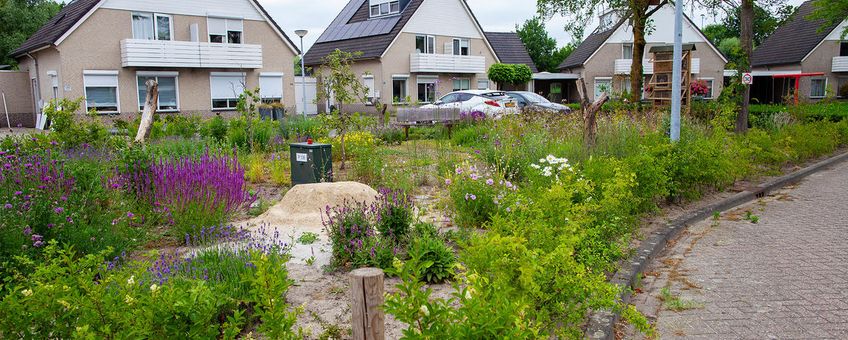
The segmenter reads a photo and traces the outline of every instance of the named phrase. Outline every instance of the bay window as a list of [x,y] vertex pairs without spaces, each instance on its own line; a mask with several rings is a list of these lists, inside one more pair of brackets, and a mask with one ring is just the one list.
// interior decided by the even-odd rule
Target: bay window
[[138,97],[139,109],[143,111],[147,96],[147,88],[146,84],[148,80],[153,80],[157,82],[159,91],[157,111],[165,112],[169,111],[173,112],[179,110],[178,99],[178,87],[177,78],[178,74],[175,72],[137,72]]

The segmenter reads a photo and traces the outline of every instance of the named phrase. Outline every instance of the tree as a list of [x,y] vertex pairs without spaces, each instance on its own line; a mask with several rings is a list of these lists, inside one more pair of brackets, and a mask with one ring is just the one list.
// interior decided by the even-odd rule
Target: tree
[[[814,4],[815,10],[809,18],[815,20],[823,20],[822,29],[834,26],[844,21],[848,18],[848,0],[814,0]],[[848,26],[846,26],[842,33],[843,39],[848,33]]]
[[[653,0],[538,0],[538,9],[545,17],[558,14],[575,19],[570,21],[564,26],[566,30],[571,32],[574,36],[582,36],[585,28],[601,9],[606,8],[629,16],[629,23],[632,27],[633,33],[633,58],[631,66],[630,79],[632,89],[641,89],[643,84],[643,59],[646,42],[645,38],[648,16]],[[630,97],[633,102],[641,101],[641,91],[634,90]]]
[[[299,56],[295,56],[293,64],[294,64],[294,75],[299,77],[302,76],[302,71],[301,56],[297,55]],[[311,75],[313,71],[311,67],[305,67],[306,73],[307,76]]]
[[351,67],[356,58],[362,55],[362,52],[351,53],[337,49],[322,59],[323,63],[319,70],[319,78],[323,85],[318,87],[318,102],[326,101],[330,98],[335,98],[335,109],[331,113],[328,122],[332,128],[336,129],[340,139],[342,159],[341,169],[345,169],[346,158],[345,137],[353,122],[354,115],[344,110],[346,105],[356,103],[365,103],[365,96],[368,90],[360,81],[360,76],[354,73]]
[[524,84],[532,80],[532,71],[529,66],[522,64],[506,64],[498,63],[500,64],[495,64],[490,67],[487,75],[489,79],[500,85],[513,85]]
[[540,72],[556,72],[559,66],[575,48],[570,44],[558,49],[556,39],[550,36],[541,17],[535,17],[524,22],[520,27],[516,25],[516,31],[526,48],[528,53]]
[[42,26],[60,11],[63,5],[51,0],[0,0],[0,35],[0,64],[7,64],[17,68],[17,61],[8,55],[19,47],[33,34]]
[[[754,46],[758,46],[779,27],[785,23],[796,11],[797,7],[790,5],[777,5],[772,8],[765,7],[755,2],[754,5],[753,38]],[[741,37],[740,14],[740,8],[737,7],[730,10],[728,14],[720,23],[707,26],[703,28],[704,35],[716,45],[721,45],[723,40],[737,38]]]

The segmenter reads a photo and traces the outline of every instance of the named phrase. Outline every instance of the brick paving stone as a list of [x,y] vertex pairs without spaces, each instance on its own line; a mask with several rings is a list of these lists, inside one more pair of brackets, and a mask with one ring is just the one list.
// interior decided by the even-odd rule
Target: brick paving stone
[[[810,176],[801,183],[723,215],[719,221],[708,220],[692,226],[645,271],[659,274],[642,281],[641,292],[632,300],[642,312],[655,318],[660,338],[747,339],[848,339],[848,162]],[[697,302],[697,307],[682,311],[668,311],[661,299],[661,292],[665,287],[682,300]],[[758,225],[741,219],[747,210],[759,217]]]

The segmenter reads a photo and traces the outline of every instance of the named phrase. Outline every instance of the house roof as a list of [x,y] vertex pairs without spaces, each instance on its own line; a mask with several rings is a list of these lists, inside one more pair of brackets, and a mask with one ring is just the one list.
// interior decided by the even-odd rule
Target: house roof
[[[621,18],[616,24],[605,30],[597,30],[585,39],[569,56],[559,67],[559,69],[568,69],[578,67],[582,67],[585,63],[612,35],[616,30],[629,21],[630,14],[629,13]],[[716,52],[726,61],[727,59],[712,43],[684,12],[684,19],[692,24],[693,27],[703,36],[705,40],[712,48]],[[670,2],[664,1],[647,13],[648,19],[661,8]]]
[[313,46],[305,53],[304,62],[308,65],[316,65],[321,64],[324,57],[333,51],[337,49],[347,52],[362,52],[356,59],[361,60],[379,58],[388,48],[405,25],[417,10],[424,0],[412,0],[401,11],[393,25],[388,31],[388,33],[359,35],[348,39],[333,39],[336,32],[346,32],[354,25],[362,23],[362,12],[367,13],[368,0],[351,0],[337,16]]
[[516,32],[484,32],[485,36],[494,49],[497,56],[501,63],[510,64],[524,64],[530,67],[534,73],[538,72],[536,66],[528,53],[524,44]]
[[[71,30],[94,8],[104,0],[74,0],[64,6],[61,11],[44,25],[17,49],[12,52],[10,56],[17,58],[44,47],[53,45],[57,43],[59,39]],[[299,54],[300,52],[298,48],[259,2],[255,0],[251,0],[263,14],[285,39],[288,44]]]
[[79,21],[93,8],[102,0],[75,0],[65,5],[56,16],[51,19],[37,31],[17,49],[12,52],[11,56],[16,58],[39,49],[53,44]]
[[806,56],[811,52],[837,27],[839,23],[824,27],[825,20],[811,20],[807,18],[816,9],[812,1],[807,1],[801,5],[792,18],[773,33],[754,51],[751,63],[753,67],[775,65],[781,65],[801,63]]

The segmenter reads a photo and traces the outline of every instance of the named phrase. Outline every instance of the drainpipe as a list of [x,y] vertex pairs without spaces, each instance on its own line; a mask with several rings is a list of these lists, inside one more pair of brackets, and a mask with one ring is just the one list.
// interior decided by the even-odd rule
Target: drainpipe
[[[34,57],[29,53],[24,54],[34,62],[35,72],[35,85],[37,93],[33,92],[35,109],[34,112],[35,118],[36,128],[38,128],[38,118],[41,109],[40,105],[41,97],[40,74],[39,66],[37,58]],[[31,84],[27,85],[31,87]]]

